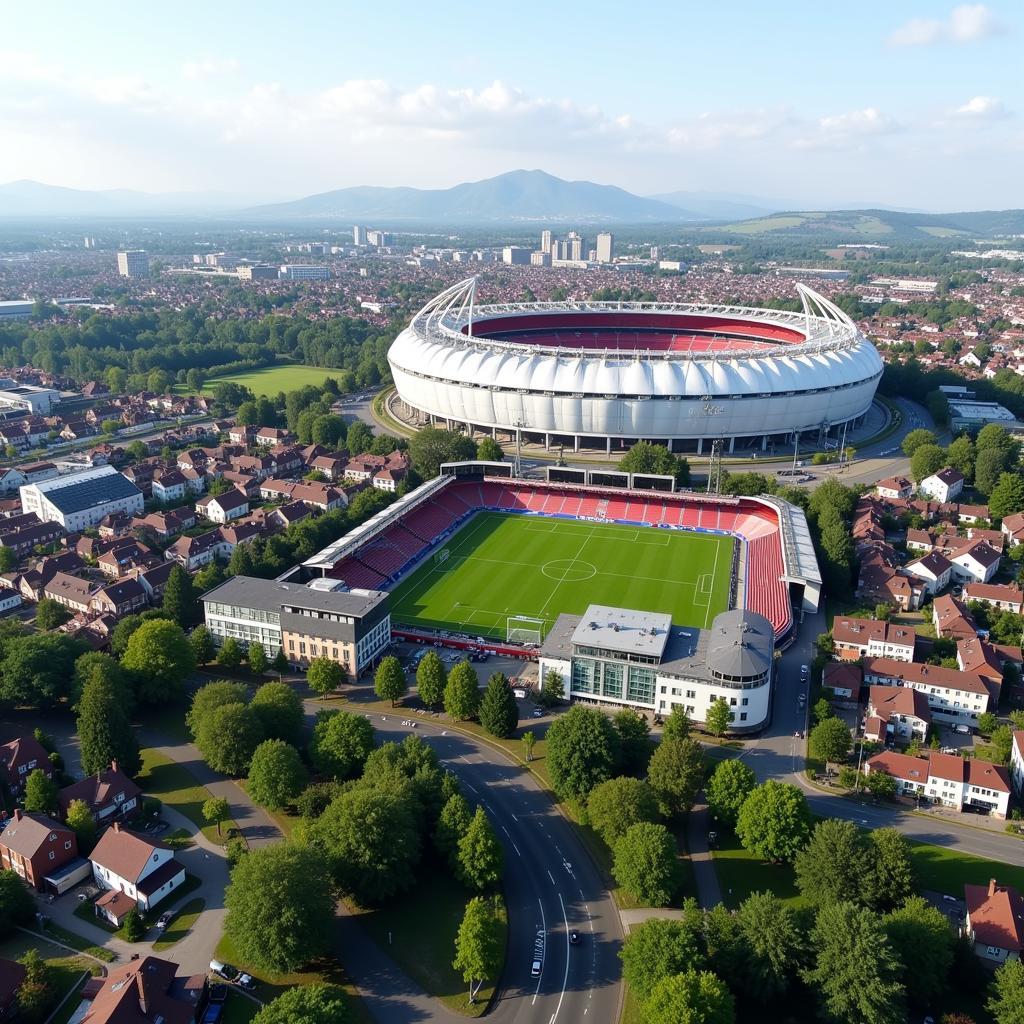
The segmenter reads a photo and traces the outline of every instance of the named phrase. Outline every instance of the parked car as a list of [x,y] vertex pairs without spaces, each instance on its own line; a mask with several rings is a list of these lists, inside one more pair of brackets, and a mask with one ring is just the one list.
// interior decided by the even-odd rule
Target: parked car
[[240,987],[248,991],[254,990],[256,986],[255,981],[249,974],[243,973],[238,975],[235,983]]
[[233,984],[239,976],[238,970],[231,965],[215,960],[211,960],[209,966],[210,972],[218,976]]
[[167,911],[160,916],[156,924],[156,927],[161,930],[165,929],[170,922],[173,916],[173,912]]

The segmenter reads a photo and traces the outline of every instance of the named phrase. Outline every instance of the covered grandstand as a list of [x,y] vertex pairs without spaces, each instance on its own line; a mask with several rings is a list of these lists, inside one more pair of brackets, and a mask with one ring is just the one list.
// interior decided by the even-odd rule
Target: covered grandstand
[[794,623],[793,609],[817,610],[822,584],[804,514],[800,509],[775,497],[738,497],[619,489],[537,482],[491,476],[482,464],[477,475],[466,475],[466,464],[442,468],[443,475],[410,492],[352,532],[305,561],[297,571],[302,578],[324,576],[339,579],[352,588],[390,589],[434,552],[471,517],[484,510],[671,530],[693,531],[734,537],[741,543],[735,603],[770,620],[778,644],[788,640]]

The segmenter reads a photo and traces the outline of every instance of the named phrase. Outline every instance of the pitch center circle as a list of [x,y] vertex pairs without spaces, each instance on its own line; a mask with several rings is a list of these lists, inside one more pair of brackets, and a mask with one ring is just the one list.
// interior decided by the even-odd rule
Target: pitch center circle
[[597,575],[597,567],[588,562],[577,559],[559,559],[547,562],[541,568],[542,574],[548,578],[561,582],[581,582],[592,578]]

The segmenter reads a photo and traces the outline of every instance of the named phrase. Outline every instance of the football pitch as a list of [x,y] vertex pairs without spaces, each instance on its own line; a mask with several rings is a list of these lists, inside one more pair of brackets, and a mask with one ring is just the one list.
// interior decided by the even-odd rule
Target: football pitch
[[392,593],[391,612],[395,623],[424,628],[467,632],[505,641],[510,617],[537,619],[544,636],[560,613],[582,614],[591,603],[669,614],[675,623],[705,628],[715,615],[729,607],[733,538],[705,534],[491,512],[478,513],[410,576],[397,585]]

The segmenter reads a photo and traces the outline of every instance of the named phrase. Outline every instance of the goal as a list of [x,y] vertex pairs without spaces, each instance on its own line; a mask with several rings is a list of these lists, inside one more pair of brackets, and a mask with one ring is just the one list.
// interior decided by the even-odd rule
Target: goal
[[540,645],[543,639],[545,620],[526,616],[508,616],[507,621],[507,640],[511,643],[516,643]]
[[445,563],[450,557],[450,548],[443,548],[436,553],[433,560],[435,566]]

